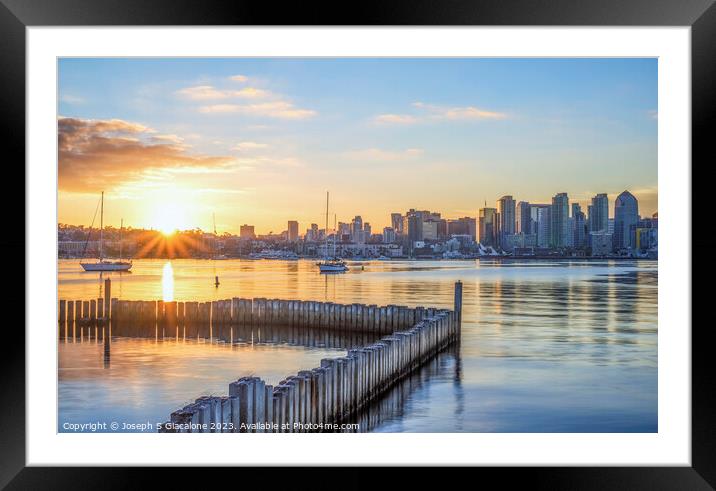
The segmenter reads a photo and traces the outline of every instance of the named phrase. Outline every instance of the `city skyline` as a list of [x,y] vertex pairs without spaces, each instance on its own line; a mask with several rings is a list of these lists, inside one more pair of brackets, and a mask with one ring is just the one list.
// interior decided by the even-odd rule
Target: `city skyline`
[[511,194],[515,200],[549,204],[557,193],[564,192],[585,211],[595,194],[607,193],[610,217],[614,215],[614,199],[627,188],[638,200],[642,216],[651,216],[658,208],[656,152],[656,59],[338,59],[61,59],[59,63],[59,223],[90,224],[100,191],[106,191],[105,224],[140,228],[212,230],[214,213],[218,231],[239,234],[241,224],[254,224],[257,234],[285,231],[288,220],[298,220],[300,235],[313,222],[325,227],[325,190],[331,190],[331,220],[350,221],[357,213],[378,232],[390,224],[390,213],[414,209],[440,210],[445,218],[476,217],[486,201],[491,208],[502,195]]

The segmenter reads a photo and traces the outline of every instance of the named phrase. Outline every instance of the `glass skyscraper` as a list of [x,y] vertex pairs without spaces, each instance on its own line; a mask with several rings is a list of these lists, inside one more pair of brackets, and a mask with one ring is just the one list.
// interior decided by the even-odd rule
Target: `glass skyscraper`
[[624,191],[615,199],[614,228],[614,247],[616,250],[633,248],[635,244],[635,240],[632,236],[634,232],[633,227],[635,227],[638,221],[638,201],[629,191]]

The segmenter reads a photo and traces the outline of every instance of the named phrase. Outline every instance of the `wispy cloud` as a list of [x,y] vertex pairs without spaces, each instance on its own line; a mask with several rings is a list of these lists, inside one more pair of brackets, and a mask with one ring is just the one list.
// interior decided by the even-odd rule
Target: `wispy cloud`
[[649,110],[647,113],[649,118],[653,119],[654,120],[658,120],[658,111],[656,110]]
[[492,120],[504,119],[508,117],[507,113],[488,110],[472,106],[443,106],[418,102],[414,102],[412,105],[415,110],[413,114],[393,114],[393,113],[377,115],[374,119],[375,123],[388,124],[412,124],[424,122],[454,121],[465,120],[463,121]]
[[[205,114],[239,114],[251,116],[293,120],[311,118],[317,114],[315,110],[299,107],[282,95],[274,93],[265,89],[249,86],[238,89],[232,88],[218,88],[212,85],[198,85],[180,89],[175,92],[177,96],[190,101],[205,103],[197,107],[198,112]],[[244,75],[233,75],[228,80],[243,83],[248,82],[249,78]]]
[[379,123],[398,124],[412,124],[418,122],[419,118],[410,115],[400,114],[382,114],[375,117],[375,121]]
[[238,90],[230,89],[218,89],[210,85],[201,85],[180,89],[175,93],[184,98],[197,101],[222,100],[231,99],[259,99],[271,96],[270,92],[263,89],[252,87],[246,87]]
[[64,94],[60,96],[60,101],[65,103],[70,104],[76,105],[83,104],[86,102],[84,98],[77,96],[69,94]]
[[224,168],[236,163],[235,158],[228,156],[215,156],[190,153],[177,135],[163,135],[142,124],[117,119],[97,120],[60,117],[58,121],[58,146],[59,150],[58,173],[58,186],[60,190],[75,192],[95,192],[100,189],[109,189],[129,181],[144,179],[161,178],[161,170],[200,169],[205,172]]
[[238,143],[231,148],[233,151],[242,152],[265,149],[269,146],[268,144],[250,141],[243,141]]
[[275,118],[282,119],[305,119],[310,118],[316,115],[316,111],[295,106],[292,102],[279,100],[269,102],[250,104],[223,104],[205,105],[198,108],[199,112],[206,114],[241,114],[254,116]]

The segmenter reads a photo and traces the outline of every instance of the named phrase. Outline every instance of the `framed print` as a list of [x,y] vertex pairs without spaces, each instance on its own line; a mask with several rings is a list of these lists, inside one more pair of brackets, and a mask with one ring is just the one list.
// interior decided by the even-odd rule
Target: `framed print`
[[[2,2],[5,147],[26,163],[25,352],[7,345],[8,416],[3,419],[4,483],[19,488],[40,486],[39,467],[59,483],[86,473],[77,466],[548,466],[523,472],[554,487],[601,486],[614,481],[636,488],[709,487],[716,479],[710,462],[712,397],[704,369],[707,345],[691,325],[691,168],[710,151],[705,134],[712,102],[715,11],[710,2],[601,4],[451,3],[440,6],[395,4],[395,8],[359,6],[350,19],[292,9],[275,12],[240,2],[234,9],[192,2],[113,5],[101,2]],[[96,469],[86,481],[90,487],[107,479]],[[127,478],[112,469],[118,486]]]

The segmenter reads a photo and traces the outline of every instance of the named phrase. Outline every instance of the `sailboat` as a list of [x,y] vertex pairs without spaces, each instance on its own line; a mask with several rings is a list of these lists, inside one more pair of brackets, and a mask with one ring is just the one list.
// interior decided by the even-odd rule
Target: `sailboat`
[[101,207],[99,253],[98,262],[88,263],[80,263],[82,267],[85,271],[101,271],[128,271],[132,266],[132,261],[123,261],[121,257],[121,235],[123,224],[120,228],[120,258],[118,261],[106,260],[103,256],[103,213],[104,192],[101,193]]
[[334,231],[334,257],[330,258],[328,254],[328,218],[329,198],[329,194],[327,191],[326,212],[326,217],[325,240],[326,238],[325,251],[326,251],[324,260],[318,263],[320,273],[340,273],[348,271],[348,266],[341,260],[335,257],[335,247],[336,249],[335,241],[336,231]]

